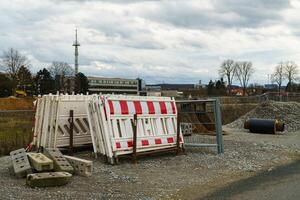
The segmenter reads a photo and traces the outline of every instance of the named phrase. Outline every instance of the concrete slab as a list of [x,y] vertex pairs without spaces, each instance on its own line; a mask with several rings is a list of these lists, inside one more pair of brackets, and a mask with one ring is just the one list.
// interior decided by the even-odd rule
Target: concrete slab
[[10,152],[10,154],[12,161],[14,174],[18,177],[25,177],[27,174],[32,173],[32,169],[27,156],[26,152],[24,148],[20,149]]
[[73,167],[75,171],[76,174],[80,175],[85,176],[87,177],[92,175],[92,172],[93,162],[88,160],[83,159],[72,156],[64,156],[69,162]]
[[33,187],[42,187],[59,186],[67,184],[70,180],[72,176],[73,175],[67,172],[44,172],[42,173],[28,174],[27,176],[26,183],[28,186]]
[[54,171],[63,172],[63,171],[65,172],[74,173],[74,169],[70,163],[68,161],[63,155],[58,148],[45,148],[43,152],[43,154],[52,160],[53,160],[54,167]]
[[40,172],[45,171],[49,171],[53,170],[53,161],[41,153],[27,153],[29,160],[32,166],[36,171]]

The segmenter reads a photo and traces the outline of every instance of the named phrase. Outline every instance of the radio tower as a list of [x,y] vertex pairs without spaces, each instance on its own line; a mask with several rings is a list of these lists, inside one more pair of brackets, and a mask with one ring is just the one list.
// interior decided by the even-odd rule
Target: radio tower
[[75,76],[78,72],[78,57],[79,53],[78,52],[78,48],[80,45],[77,39],[77,29],[76,27],[75,34],[75,40],[72,46],[76,47],[75,48]]

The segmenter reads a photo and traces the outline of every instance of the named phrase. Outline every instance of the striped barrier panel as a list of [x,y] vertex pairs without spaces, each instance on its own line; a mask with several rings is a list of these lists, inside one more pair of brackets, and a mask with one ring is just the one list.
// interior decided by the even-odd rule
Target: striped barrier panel
[[[94,138],[95,146],[94,151],[104,154],[111,159],[120,155],[132,153],[133,145],[133,122],[134,114],[137,114],[137,152],[147,151],[167,148],[176,146],[177,138],[177,111],[174,99],[167,97],[149,97],[114,95],[107,95],[105,96],[93,98],[88,107],[90,127],[93,127],[92,135]],[[180,136],[180,143],[183,144],[183,138],[181,133]]]

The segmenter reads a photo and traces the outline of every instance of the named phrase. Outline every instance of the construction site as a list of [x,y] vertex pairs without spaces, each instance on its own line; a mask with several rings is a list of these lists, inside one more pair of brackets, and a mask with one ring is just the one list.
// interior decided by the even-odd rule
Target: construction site
[[[264,100],[237,98],[227,99],[217,98],[193,100],[175,100],[169,97],[149,97],[114,95],[53,95],[49,94],[33,99],[2,99],[1,110],[1,147],[0,170],[1,184],[0,193],[2,199],[134,199],[191,199],[208,198],[220,189],[239,180],[243,180],[265,171],[270,172],[280,166],[294,162],[300,155],[300,131],[300,103],[294,101],[282,102],[265,99]],[[235,119],[228,119],[228,115],[236,115]],[[19,106],[10,106],[10,101]]]
[[124,1],[58,0],[37,1],[13,0],[0,0],[1,19],[0,92],[0,200],[25,199],[40,200],[81,199],[138,199],[145,200],[168,199],[208,199],[249,200],[300,199],[300,113],[299,42],[299,18],[300,4],[298,0],[278,1],[207,1],[191,0],[187,1],[133,0]]

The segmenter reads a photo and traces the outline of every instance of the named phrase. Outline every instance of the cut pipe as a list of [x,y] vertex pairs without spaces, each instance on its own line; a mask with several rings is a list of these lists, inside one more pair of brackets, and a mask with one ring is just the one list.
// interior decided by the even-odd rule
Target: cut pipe
[[273,119],[261,119],[253,118],[246,121],[245,120],[244,127],[245,129],[249,129],[250,132],[255,133],[272,134],[276,134],[277,131],[281,132],[284,131],[284,126],[286,125],[282,122],[277,121],[279,120]]

